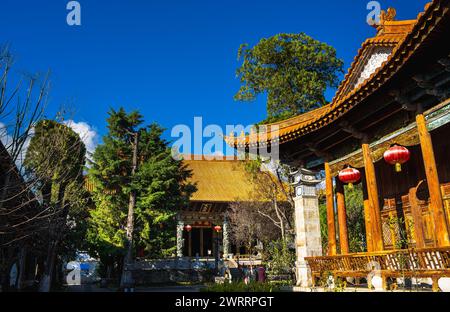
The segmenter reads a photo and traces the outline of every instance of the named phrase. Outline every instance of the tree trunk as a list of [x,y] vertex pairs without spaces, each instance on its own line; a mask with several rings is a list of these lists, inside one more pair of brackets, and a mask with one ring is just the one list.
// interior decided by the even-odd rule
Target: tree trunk
[[24,288],[24,284],[26,276],[26,262],[27,250],[26,246],[23,246],[20,250],[20,252],[18,264],[18,269],[19,271],[17,281],[17,288],[18,290],[22,290]]
[[281,233],[282,241],[285,242],[285,227],[284,220],[279,211],[277,200],[276,198],[274,201],[274,205],[275,211],[280,223],[280,229]]
[[14,260],[10,260],[6,259],[6,260],[0,269],[0,283],[1,291],[3,292],[7,292],[11,290],[10,283],[10,275],[11,269],[14,263]]
[[[127,248],[123,266],[120,287],[122,289],[130,287],[133,283],[131,271],[129,270],[128,266],[132,264],[133,256],[133,243],[134,221],[134,211],[136,203],[136,192],[133,190],[131,190],[129,200],[126,233],[126,248]],[[132,166],[131,177],[133,177],[137,171],[138,157],[138,146],[139,134],[134,132],[133,149],[133,153]]]
[[51,288],[51,284],[53,275],[54,268],[56,255],[56,243],[54,242],[50,242],[49,245],[46,262],[45,262],[44,266],[45,266],[39,285],[39,292],[49,292]]

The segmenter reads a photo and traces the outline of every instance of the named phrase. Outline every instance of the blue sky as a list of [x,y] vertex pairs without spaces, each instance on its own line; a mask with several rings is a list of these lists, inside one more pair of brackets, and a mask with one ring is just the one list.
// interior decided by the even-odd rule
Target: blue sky
[[[128,110],[139,109],[147,122],[156,121],[168,130],[177,124],[192,125],[194,116],[203,116],[203,124],[217,124],[223,127],[227,124],[251,124],[265,118],[265,97],[260,97],[257,101],[248,103],[234,102],[233,96],[240,86],[234,72],[239,65],[236,55],[240,43],[256,44],[259,40],[282,32],[293,33],[304,32],[335,47],[348,68],[362,42],[376,31],[366,23],[368,1],[354,0],[331,1],[327,0],[302,1],[298,0],[248,0],[163,1],[143,0],[80,0],[82,26],[67,26],[66,20],[68,0],[2,0],[0,11],[0,44],[8,43],[16,57],[15,73],[45,72],[51,70],[52,86],[48,111],[50,117],[64,104],[72,107],[75,121],[89,124],[101,135],[105,134],[107,112],[110,107],[117,108],[123,106]],[[421,12],[427,0],[381,0],[382,8],[396,7],[398,19],[411,19]],[[326,93],[331,100],[333,89]]]

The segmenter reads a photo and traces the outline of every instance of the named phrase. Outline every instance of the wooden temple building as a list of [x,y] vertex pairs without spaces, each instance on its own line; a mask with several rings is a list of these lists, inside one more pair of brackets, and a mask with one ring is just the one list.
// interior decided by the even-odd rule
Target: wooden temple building
[[[299,192],[296,200],[297,252],[298,284],[309,287],[324,271],[343,277],[365,277],[374,267],[370,265],[375,261],[385,289],[389,278],[404,276],[433,279],[433,289],[437,290],[439,278],[450,277],[450,42],[450,0],[433,0],[415,19],[398,21],[394,8],[382,13],[374,37],[367,39],[363,44],[331,103],[323,107],[269,126],[264,141],[256,134],[226,137],[226,141],[237,148],[278,147],[281,161],[295,168],[301,186],[302,178],[320,170],[325,172],[328,230],[328,249],[321,255],[317,245],[317,210],[313,192],[308,194]],[[366,253],[350,253],[345,198],[348,189],[338,177],[344,168],[352,168],[359,172],[364,192],[364,210],[367,249]],[[409,155],[399,173],[382,155],[394,146],[400,146],[408,149]],[[407,234],[407,241],[401,241],[401,231]],[[312,214],[305,213],[309,208]]]
[[[230,225],[226,218],[226,213],[230,204],[239,201],[252,201],[253,186],[243,165],[232,157],[223,157],[223,160],[209,160],[202,157],[190,157],[184,163],[192,173],[190,181],[196,185],[197,190],[192,196],[188,207],[182,208],[178,215],[177,240],[177,257],[199,257],[204,258],[215,257],[215,253],[219,252],[220,257],[240,254],[244,255],[246,251],[244,247],[236,246],[230,239]],[[216,238],[219,242],[218,250],[214,247]],[[214,230],[214,226],[221,226],[219,231]]]

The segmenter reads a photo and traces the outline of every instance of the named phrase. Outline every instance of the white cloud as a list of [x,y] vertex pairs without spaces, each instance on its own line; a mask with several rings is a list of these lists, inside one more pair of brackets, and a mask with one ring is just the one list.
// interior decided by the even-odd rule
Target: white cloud
[[94,152],[98,144],[98,134],[96,130],[90,125],[85,122],[76,122],[73,120],[68,120],[63,123],[68,126],[78,134],[85,145],[88,153],[87,158],[89,154]]
[[[84,122],[76,122],[73,120],[68,120],[63,123],[68,126],[78,134],[85,145],[87,150],[86,158],[90,158],[90,153],[93,153],[98,144],[98,134],[94,128],[88,124]],[[32,137],[34,134],[34,128],[30,130],[29,135],[24,143],[20,152],[16,160],[16,164],[18,168],[21,168],[24,159]],[[11,146],[12,142],[12,138],[9,133],[8,128],[5,124],[0,122],[0,141],[8,150]]]

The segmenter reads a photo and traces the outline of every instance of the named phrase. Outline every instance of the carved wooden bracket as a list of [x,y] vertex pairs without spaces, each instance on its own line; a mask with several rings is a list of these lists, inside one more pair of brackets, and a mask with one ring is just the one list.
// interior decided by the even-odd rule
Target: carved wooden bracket
[[355,138],[362,141],[364,143],[368,142],[368,135],[365,133],[360,131],[355,128],[346,120],[343,120],[339,125],[342,129],[344,131],[350,134]]
[[322,158],[326,161],[330,161],[332,158],[331,154],[328,153],[318,149],[317,144],[310,143],[306,144],[306,145],[310,151],[314,153],[317,156]]
[[399,90],[391,90],[389,93],[389,95],[393,97],[395,100],[396,101],[402,105],[402,109],[406,110],[407,111],[411,111],[415,112],[418,111],[418,105],[413,103],[412,102],[409,98],[402,94],[403,93]]
[[450,91],[442,88],[437,87],[431,82],[423,75],[419,74],[412,77],[412,79],[416,82],[419,87],[425,90],[427,94],[437,97],[439,100],[443,101],[449,97],[450,93]]

